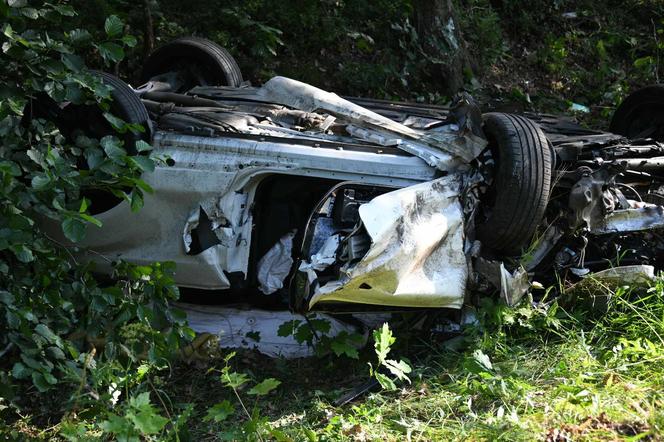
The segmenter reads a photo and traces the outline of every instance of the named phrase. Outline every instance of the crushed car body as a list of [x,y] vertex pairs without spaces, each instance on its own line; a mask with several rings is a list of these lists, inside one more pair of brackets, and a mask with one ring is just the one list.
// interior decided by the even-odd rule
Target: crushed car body
[[651,264],[660,269],[663,244],[657,230],[664,227],[664,146],[650,127],[638,126],[640,132],[615,134],[587,129],[568,119],[543,115],[483,114],[467,94],[460,95],[450,107],[342,97],[290,78],[274,77],[258,88],[240,82],[242,76],[225,62],[215,80],[214,69],[187,71],[181,63],[166,64],[162,53],[159,66],[147,59],[145,85],[130,91],[149,116],[147,121],[128,121],[149,126],[153,155],[163,160],[142,179],[156,191],[145,198],[144,208],[136,214],[123,201],[94,215],[103,223],[101,229],[91,230],[81,246],[81,253],[102,271],[111,272],[111,262],[120,259],[141,263],[170,260],[177,264],[176,282],[180,287],[212,291],[222,298],[229,290],[282,299],[295,311],[376,308],[462,308],[470,290],[493,287],[511,304],[519,300],[533,278],[540,280],[561,272],[576,280],[616,264],[616,255],[626,264]]

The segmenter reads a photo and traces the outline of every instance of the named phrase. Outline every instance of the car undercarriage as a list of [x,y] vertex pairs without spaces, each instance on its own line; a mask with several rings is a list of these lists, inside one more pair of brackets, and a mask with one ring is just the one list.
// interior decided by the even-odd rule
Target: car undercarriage
[[[135,118],[120,109],[119,116],[131,123],[146,124],[155,154],[164,160],[144,179],[155,191],[139,214],[131,213],[126,203],[110,204],[102,198],[92,201],[103,227],[82,242],[85,258],[97,262],[100,271],[109,271],[109,262],[120,259],[143,263],[166,259],[177,263],[176,282],[185,290],[204,290],[222,299],[249,300],[267,297],[296,311],[432,308],[461,308],[473,292],[499,292],[508,304],[517,303],[535,281],[548,286],[560,279],[573,283],[607,268],[629,265],[649,265],[662,270],[664,211],[664,150],[661,115],[648,101],[628,99],[613,118],[611,133],[584,128],[570,118],[536,114],[482,113],[470,95],[462,94],[449,106],[341,97],[295,80],[276,76],[260,87],[248,86],[221,51],[210,54],[208,42],[201,50],[200,39],[186,40],[147,59],[143,86],[132,89],[104,73],[103,79],[117,90],[128,88],[122,105],[145,109]],[[72,116],[62,119],[65,133],[75,131]],[[184,44],[203,53],[181,51]]]

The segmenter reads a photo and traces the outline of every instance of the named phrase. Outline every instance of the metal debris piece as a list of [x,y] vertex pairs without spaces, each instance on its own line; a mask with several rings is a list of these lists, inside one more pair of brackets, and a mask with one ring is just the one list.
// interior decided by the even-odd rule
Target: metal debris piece
[[664,207],[655,205],[651,205],[637,209],[617,210],[606,215],[591,232],[595,234],[603,234],[619,232],[629,232],[658,229],[664,227]]
[[413,140],[419,142],[423,146],[413,147],[406,142],[401,148],[422,158],[430,164],[443,170],[449,169],[450,155],[458,157],[468,162],[474,159],[486,145],[486,140],[478,137],[466,138],[439,133],[431,133],[418,131],[340,97],[337,95],[296,80],[277,76],[269,80],[255,93],[266,101],[281,104],[307,112],[323,111],[337,117],[342,118],[355,125],[399,135],[407,140]]
[[[198,334],[209,333],[218,337],[220,348],[235,348],[252,349],[271,357],[296,358],[307,357],[315,355],[314,349],[305,342],[299,343],[293,335],[285,336],[278,336],[278,328],[286,322],[294,320],[305,322],[304,316],[285,311],[247,310],[223,306],[200,305],[180,303],[174,305],[186,313],[189,326]],[[332,337],[344,332],[351,334],[356,333],[366,335],[363,330],[356,326],[341,321],[332,316],[319,313],[312,317],[324,319],[330,323],[330,330],[326,335]],[[359,349],[364,345],[364,341],[357,344]]]
[[608,309],[614,293],[618,288],[623,286],[638,287],[648,287],[655,280],[654,267],[649,265],[630,265],[611,268],[599,272],[587,274],[583,279],[565,290],[565,293],[588,304],[592,310],[601,313],[605,313]]
[[346,277],[319,287],[309,303],[310,307],[320,302],[333,301],[399,306],[442,307],[460,308],[464,299],[468,270],[464,248],[464,218],[459,196],[461,190],[459,178],[453,174],[436,180],[382,194],[360,207],[359,214],[372,242],[370,249],[360,262],[345,270]]
[[508,306],[512,307],[518,304],[519,302],[528,291],[530,284],[527,272],[524,268],[520,266],[511,273],[506,270],[503,263],[501,263],[500,268],[501,281],[500,288],[500,296],[505,301]]

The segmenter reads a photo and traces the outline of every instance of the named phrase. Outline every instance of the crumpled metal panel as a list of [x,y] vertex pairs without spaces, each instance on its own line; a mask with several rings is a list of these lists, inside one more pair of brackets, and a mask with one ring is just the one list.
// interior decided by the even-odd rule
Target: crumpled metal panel
[[453,175],[401,189],[381,195],[359,208],[360,216],[365,227],[372,240],[371,248],[359,263],[346,271],[346,276],[339,281],[329,283],[319,288],[310,301],[310,308],[319,302],[334,301],[404,307],[438,307],[461,308],[464,299],[468,270],[464,247],[464,217],[460,199],[461,183],[459,175]]
[[[288,359],[314,356],[315,348],[306,342],[299,342],[292,334],[287,336],[280,336],[278,331],[283,324],[289,321],[295,321],[306,322],[306,317],[287,311],[270,311],[254,309],[249,310],[224,306],[204,305],[179,303],[175,305],[186,313],[189,325],[197,334],[209,334],[217,338],[221,348],[241,348],[254,350],[271,357]],[[358,344],[358,349],[365,344],[368,334],[360,327],[343,322],[330,315],[319,313],[309,318],[326,320],[330,325],[330,329],[324,335],[328,337],[333,337],[343,332],[348,334],[363,333],[364,337]]]
[[323,111],[335,116],[340,117],[360,127],[368,127],[380,132],[399,135],[405,140],[397,147],[425,160],[429,164],[442,170],[449,170],[452,163],[451,157],[457,157],[468,162],[474,159],[484,148],[487,142],[483,138],[467,134],[463,136],[447,133],[418,131],[340,97],[334,93],[328,92],[305,83],[284,77],[277,76],[269,80],[255,94],[268,102],[281,104],[308,112]]
[[597,226],[590,231],[594,234],[603,234],[619,232],[629,232],[658,229],[664,227],[664,206],[649,205],[647,206],[635,209],[617,210],[610,213],[600,220]]

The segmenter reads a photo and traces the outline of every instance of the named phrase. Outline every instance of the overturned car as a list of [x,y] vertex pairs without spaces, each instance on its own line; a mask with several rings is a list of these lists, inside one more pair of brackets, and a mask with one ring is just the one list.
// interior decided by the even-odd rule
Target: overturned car
[[341,97],[293,79],[274,77],[259,88],[244,84],[238,66],[225,50],[206,40],[187,37],[162,46],[145,61],[142,86],[134,90],[111,75],[101,74],[104,82],[113,87],[113,113],[128,122],[150,128],[138,137],[152,143],[155,153],[169,159],[143,178],[154,190],[139,213],[133,213],[126,202],[92,200],[102,227],[89,232],[80,251],[102,271],[110,271],[110,261],[121,259],[139,263],[170,260],[177,264],[176,283],[183,288],[214,293],[220,300],[227,296],[270,297],[298,311],[376,308],[461,308],[471,289],[497,288],[509,302],[515,302],[533,278],[545,281],[557,272],[574,279],[617,264],[636,263],[661,267],[664,219],[664,89],[657,86],[628,98],[615,114],[611,133],[586,129],[567,119],[542,115],[482,114],[472,98],[462,94],[451,107]]

